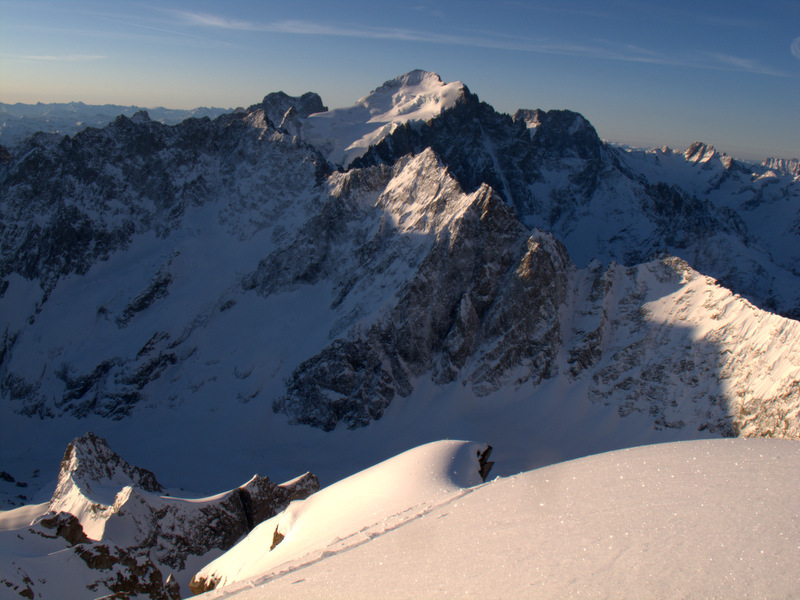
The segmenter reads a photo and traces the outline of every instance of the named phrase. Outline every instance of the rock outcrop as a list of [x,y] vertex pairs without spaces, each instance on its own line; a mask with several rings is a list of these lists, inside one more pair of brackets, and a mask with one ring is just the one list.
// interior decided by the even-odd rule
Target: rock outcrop
[[[11,543],[36,547],[25,567],[5,571],[2,576],[4,584],[14,587],[23,570],[33,592],[52,590],[59,583],[47,579],[46,573],[58,571],[54,564],[75,555],[85,567],[78,578],[86,582],[87,599],[103,593],[138,595],[156,600],[178,600],[181,588],[173,575],[181,575],[189,558],[202,556],[213,550],[225,551],[260,523],[283,510],[291,501],[305,498],[319,489],[318,479],[309,473],[284,484],[276,484],[258,474],[241,487],[207,499],[182,499],[168,496],[150,471],[130,465],[109,448],[103,439],[90,432],[70,443],[61,466],[57,488],[45,514],[37,518],[29,528],[13,532],[17,536]],[[35,544],[37,539],[52,540],[44,554]],[[64,550],[55,558],[50,558],[56,550]]]

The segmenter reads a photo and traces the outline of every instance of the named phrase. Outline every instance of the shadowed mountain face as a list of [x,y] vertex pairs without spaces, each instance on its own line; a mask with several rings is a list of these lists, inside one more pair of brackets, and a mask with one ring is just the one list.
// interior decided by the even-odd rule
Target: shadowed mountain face
[[[524,224],[550,231],[565,244],[573,260],[581,267],[596,259],[634,265],[670,252],[762,307],[793,318],[800,314],[800,281],[795,264],[800,257],[800,243],[796,205],[800,198],[796,177],[789,172],[769,172],[765,166],[752,171],[709,146],[697,142],[677,157],[672,153],[626,153],[603,143],[590,123],[579,114],[564,110],[520,110],[511,119],[468,92],[451,108],[424,124],[404,123],[351,165],[392,164],[401,156],[432,147],[467,193],[486,183],[512,207]],[[779,211],[788,221],[776,225],[773,211]]]
[[[0,169],[0,210],[2,214],[0,390],[6,410],[20,424],[6,444],[54,420],[69,428],[87,418],[131,443],[145,422],[165,448],[202,446],[208,438],[272,460],[291,444],[320,443],[333,455],[358,443],[381,447],[381,441],[347,433],[380,425],[399,443],[416,435],[448,437],[468,422],[487,428],[464,437],[480,440],[502,435],[521,448],[538,431],[542,446],[557,442],[559,457],[569,453],[547,431],[592,431],[580,452],[647,442],[651,436],[765,435],[797,438],[799,432],[800,323],[762,310],[743,298],[792,314],[800,291],[791,259],[798,230],[784,222],[772,237],[765,235],[764,211],[785,211],[797,197],[797,183],[787,175],[753,173],[705,145],[686,152],[625,153],[603,143],[586,119],[570,111],[520,111],[513,117],[500,114],[466,90],[420,75],[380,87],[359,106],[363,112],[380,98],[383,118],[398,107],[415,107],[408,85],[425,93],[425,119],[396,122],[345,170],[305,134],[320,135],[319,119],[360,112],[319,113],[320,97],[273,94],[249,110],[165,127],[142,114],[65,138],[35,136],[18,146]],[[416,429],[404,425],[416,409],[430,417]],[[298,424],[336,433],[326,438]],[[330,473],[346,473],[347,466],[329,464]],[[270,432],[240,433],[256,424]]]

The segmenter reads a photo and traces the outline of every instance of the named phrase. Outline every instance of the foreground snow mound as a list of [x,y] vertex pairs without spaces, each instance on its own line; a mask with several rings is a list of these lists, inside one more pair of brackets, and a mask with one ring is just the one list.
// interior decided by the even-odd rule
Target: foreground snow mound
[[[345,551],[322,554],[317,561],[301,560],[279,577],[270,567],[257,574],[263,577],[210,593],[208,598],[246,600],[261,598],[422,598],[439,597],[508,598],[790,598],[800,589],[800,502],[796,499],[800,483],[800,443],[782,440],[738,439],[684,442],[649,446],[597,455],[501,479],[434,503],[430,509],[405,520],[403,527],[374,527],[361,535],[370,541]],[[341,506],[331,506],[331,515],[303,513],[303,526],[309,531],[338,516]]]
[[332,555],[351,549],[424,514],[466,493],[466,489],[480,484],[491,466],[487,459],[491,449],[484,444],[460,441],[440,441],[413,449],[340,481],[301,501],[294,502],[282,513],[264,522],[233,549],[207,566],[192,579],[191,590],[196,593],[255,577],[271,577],[298,569]]
[[320,488],[317,478],[308,473],[280,486],[257,474],[241,487],[208,498],[190,499],[170,497],[149,471],[130,465],[109,448],[106,441],[90,432],[70,443],[62,461],[57,487],[49,503],[0,512],[0,584],[0,599],[13,592],[27,597],[95,598],[102,593],[158,599],[174,599],[187,590],[188,578],[200,564],[230,548],[259,523],[281,511],[293,500],[306,497]]

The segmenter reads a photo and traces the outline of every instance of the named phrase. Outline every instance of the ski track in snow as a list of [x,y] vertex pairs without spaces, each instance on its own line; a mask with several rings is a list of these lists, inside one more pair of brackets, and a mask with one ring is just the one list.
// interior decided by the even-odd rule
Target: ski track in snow
[[298,571],[337,555],[353,550],[383,535],[390,533],[423,517],[471,493],[478,487],[457,492],[445,500],[434,503],[423,503],[388,517],[381,522],[366,527],[345,537],[335,539],[332,545],[321,551],[316,551],[277,565],[269,575],[256,577],[241,583],[236,583],[224,586],[219,592],[208,592],[202,597],[215,598],[226,598],[239,589],[253,588],[268,582],[293,575]]
[[435,596],[564,598],[568,597],[749,598],[790,598],[800,582],[800,505],[794,495],[800,464],[797,442],[765,440],[714,440],[639,447],[580,459],[505,478],[499,478],[456,495],[346,548],[331,546],[314,557],[303,557],[288,569],[210,591],[204,598],[247,600],[269,597],[316,598],[425,598]]

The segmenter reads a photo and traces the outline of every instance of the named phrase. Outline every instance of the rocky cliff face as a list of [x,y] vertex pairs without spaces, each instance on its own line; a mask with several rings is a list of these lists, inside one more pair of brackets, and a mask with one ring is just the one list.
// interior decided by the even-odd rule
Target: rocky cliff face
[[798,360],[798,348],[784,342],[787,331],[797,329],[796,321],[777,319],[743,301],[676,258],[668,258],[630,268],[613,265],[606,271],[597,268],[576,273],[572,337],[567,359],[570,378],[588,380],[590,401],[614,407],[620,416],[648,415],[656,429],[688,429],[725,436],[744,435],[796,438],[800,432],[796,419],[800,406],[794,394]]
[[[310,113],[325,109],[317,95],[271,94],[248,111],[166,127],[140,114],[66,139],[31,138],[20,156],[3,167],[3,288],[12,316],[4,327],[1,390],[23,415],[97,414],[119,419],[152,398],[180,399],[190,390],[214,387],[248,402],[260,396],[291,421],[331,430],[340,423],[359,428],[380,417],[395,397],[409,397],[420,376],[442,385],[459,380],[479,396],[563,376],[592,378],[591,397],[659,398],[688,393],[693,378],[672,380],[633,394],[608,373],[637,365],[642,339],[619,351],[622,368],[608,364],[596,373],[603,329],[594,329],[576,342],[563,328],[563,305],[590,305],[598,290],[575,289],[572,256],[622,257],[631,266],[666,250],[693,257],[689,264],[716,265],[729,260],[725,282],[734,279],[749,290],[774,285],[775,268],[767,269],[740,213],[645,174],[638,176],[630,165],[649,157],[628,157],[605,145],[582,115],[568,111],[519,111],[513,118],[500,114],[463,88],[447,109],[427,122],[408,121],[383,138],[345,172],[333,173],[319,153],[274,123],[293,112],[299,128]],[[287,295],[313,291],[319,323],[293,356],[270,350],[260,359],[226,365],[219,355],[229,351],[202,343],[214,331],[230,340],[251,337],[253,301],[269,306]],[[743,171],[707,145],[695,144],[679,159],[714,173]],[[83,332],[48,345],[54,322],[64,318],[64,310],[82,314]],[[147,256],[144,266],[120,281],[100,268],[104,261],[128,264],[128,257]],[[640,296],[634,294],[618,328],[642,327]],[[68,280],[96,281],[81,293],[94,308],[71,304]],[[269,317],[254,330],[274,349]],[[256,385],[253,373],[267,369],[275,376]],[[39,367],[30,362],[31,353],[51,356]],[[556,236],[528,228],[536,222],[556,231]],[[736,252],[754,250],[740,265]],[[731,433],[732,424],[706,427]],[[66,290],[56,303],[49,297],[58,290]],[[89,344],[86,331],[103,343]]]
[[[435,237],[417,263],[417,272],[397,291],[396,304],[366,329],[358,329],[345,338],[339,338],[295,370],[287,384],[287,394],[275,401],[275,410],[289,414],[293,421],[333,429],[340,420],[352,427],[365,425],[380,416],[395,394],[406,396],[412,392],[411,379],[428,373],[438,383],[448,383],[458,378],[469,379],[475,390],[484,393],[500,389],[508,372],[529,363],[531,370],[520,378],[539,380],[552,374],[552,362],[559,343],[556,322],[557,307],[564,298],[566,252],[546,236],[530,237],[505,204],[486,186],[469,195],[458,192],[453,196],[420,194],[415,209],[435,223]],[[393,191],[385,192],[378,203],[394,214],[410,199]],[[411,161],[410,168],[421,162],[435,160],[430,152]]]
[[766,167],[770,169],[775,169],[795,176],[800,176],[800,159],[795,158],[789,159],[784,159],[769,157],[763,161],[762,166]]
[[[500,114],[468,91],[456,105],[424,124],[410,123],[396,129],[352,165],[391,164],[401,156],[431,147],[468,193],[486,182],[512,207],[524,224],[553,232],[566,246],[573,260],[582,268],[594,258],[607,262],[613,260],[631,265],[653,259],[663,252],[670,252],[759,305],[788,316],[796,315],[800,306],[800,289],[793,264],[797,252],[783,249],[800,247],[795,229],[765,229],[764,217],[780,199],[797,198],[799,193],[791,176],[774,176],[775,193],[767,193],[762,178],[766,169],[754,171],[698,141],[680,155],[680,164],[673,160],[651,164],[652,152],[644,162],[639,154],[623,152],[602,142],[591,124],[577,112],[558,110],[520,110],[512,117]],[[784,207],[793,224],[797,219],[787,203]]]
[[[42,451],[28,441],[53,445],[43,429],[108,427],[127,440],[140,439],[143,426],[166,457],[182,451],[187,470],[200,454],[218,469],[237,467],[238,456],[297,464],[299,449],[338,476],[349,473],[343,463],[413,438],[468,430],[471,437],[491,440],[507,460],[517,448],[522,466],[574,443],[587,453],[658,439],[740,435],[800,438],[800,323],[764,309],[791,313],[798,304],[796,179],[784,173],[751,170],[701,143],[685,151],[624,152],[602,142],[586,119],[572,111],[520,111],[513,117],[499,114],[468,91],[417,73],[406,82],[420,87],[429,119],[421,120],[401,78],[359,101],[362,113],[380,104],[383,118],[403,108],[403,121],[381,129],[351,127],[361,143],[375,133],[375,144],[347,168],[334,169],[306,135],[308,122],[352,112],[309,114],[323,108],[318,96],[273,94],[247,111],[165,127],[141,114],[69,137],[33,136],[0,163],[0,391],[10,426],[0,439],[4,457]],[[84,584],[94,591],[173,597],[187,564],[213,549],[226,548],[257,523],[317,485],[313,476],[280,487],[262,476],[217,497],[189,501],[168,496],[152,473],[126,464],[97,436],[87,435],[70,444],[46,516],[20,534],[27,549],[46,539],[47,551],[78,558]],[[14,504],[32,497],[42,460],[24,456],[2,467],[0,493]],[[15,560],[3,576],[19,593],[33,593],[44,554]],[[54,587],[59,575],[40,576]]]

